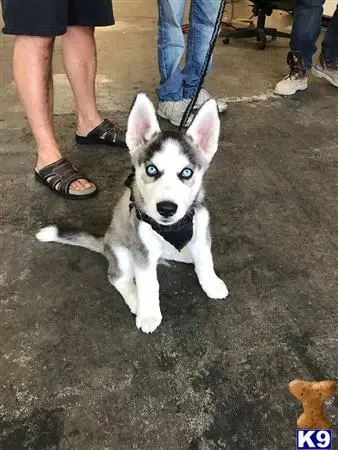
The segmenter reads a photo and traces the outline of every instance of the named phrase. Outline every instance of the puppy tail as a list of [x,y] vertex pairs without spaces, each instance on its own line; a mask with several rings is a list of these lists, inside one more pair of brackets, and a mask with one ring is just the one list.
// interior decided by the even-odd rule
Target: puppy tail
[[83,247],[98,253],[103,254],[104,250],[103,238],[93,236],[85,232],[74,229],[68,228],[59,228],[55,226],[51,225],[43,228],[36,234],[36,238],[41,242],[56,242],[70,245]]

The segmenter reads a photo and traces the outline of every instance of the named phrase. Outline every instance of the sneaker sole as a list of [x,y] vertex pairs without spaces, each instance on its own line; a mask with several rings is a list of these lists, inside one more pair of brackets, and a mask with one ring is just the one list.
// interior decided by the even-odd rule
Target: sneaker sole
[[[226,112],[228,109],[228,105],[221,107],[220,108],[217,104],[218,108],[218,111],[220,114]],[[197,112],[203,105],[203,104],[201,105],[195,105],[193,109],[194,112]]]
[[220,108],[219,107],[219,112],[220,114],[225,113],[228,111],[228,106]]
[[280,92],[276,90],[273,91],[274,94],[283,97],[285,97],[293,95],[297,92],[299,91],[303,91],[307,89],[308,88],[308,84],[305,85],[293,90],[286,93],[284,92]]
[[338,81],[335,81],[334,79],[324,72],[323,72],[315,67],[312,68],[312,73],[315,77],[319,78],[323,78],[329,82],[332,85],[336,87],[338,87]]
[[[221,114],[227,111],[228,109],[228,105],[224,106],[220,108],[217,103],[218,111]],[[203,106],[203,102],[201,105],[195,105],[193,111],[196,112]]]

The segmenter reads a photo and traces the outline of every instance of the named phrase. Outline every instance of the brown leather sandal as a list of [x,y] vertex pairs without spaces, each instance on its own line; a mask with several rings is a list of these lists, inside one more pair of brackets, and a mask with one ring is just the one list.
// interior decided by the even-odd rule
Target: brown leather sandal
[[35,170],[35,176],[36,180],[50,188],[54,192],[66,198],[76,200],[81,200],[91,198],[97,194],[97,188],[93,185],[89,188],[78,190],[71,189],[71,184],[75,181],[81,179],[86,179],[89,183],[93,183],[89,179],[66,159],[64,158],[46,166],[40,170]]
[[77,143],[83,145],[107,145],[124,148],[127,148],[126,141],[126,135],[125,131],[117,127],[111,122],[109,120],[105,119],[100,125],[93,130],[86,136],[81,136],[76,134],[75,138]]

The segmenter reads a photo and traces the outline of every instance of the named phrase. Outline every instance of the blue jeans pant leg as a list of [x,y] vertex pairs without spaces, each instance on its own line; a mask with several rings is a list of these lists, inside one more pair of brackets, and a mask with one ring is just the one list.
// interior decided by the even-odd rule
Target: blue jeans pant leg
[[[192,98],[197,87],[206,55],[213,32],[220,5],[220,0],[192,0],[191,3],[189,23],[189,29],[186,62],[184,72],[184,98]],[[210,63],[208,69],[208,74],[211,70],[212,64]]]
[[158,61],[161,80],[157,90],[158,97],[160,102],[171,101],[183,100],[183,75],[179,66],[185,50],[185,42],[182,27],[184,16],[186,0],[157,0],[159,17],[158,22]]
[[296,3],[294,13],[294,19],[290,44],[291,51],[300,52],[304,58],[305,66],[309,69],[312,65],[312,58],[316,51],[316,42],[320,33],[322,20],[324,0],[297,0]]
[[338,59],[338,5],[326,31],[322,46],[322,52],[325,59],[330,60],[334,60]]

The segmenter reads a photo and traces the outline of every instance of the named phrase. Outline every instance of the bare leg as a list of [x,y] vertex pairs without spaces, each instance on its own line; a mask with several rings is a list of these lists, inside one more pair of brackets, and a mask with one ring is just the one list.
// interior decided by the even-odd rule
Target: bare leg
[[63,51],[64,67],[73,90],[78,112],[78,134],[85,136],[103,121],[101,118],[97,109],[95,92],[96,62],[96,49],[94,35],[94,29],[90,27],[76,26],[70,26],[63,38]]
[[[14,75],[19,95],[24,107],[31,129],[36,140],[38,156],[37,166],[37,170],[56,161],[62,157],[60,150],[55,138],[53,126],[52,113],[53,104],[52,99],[52,61],[54,38],[45,37],[17,36],[14,49],[13,60]],[[80,190],[92,186],[87,180],[79,180],[71,183],[71,188],[75,190]]]

